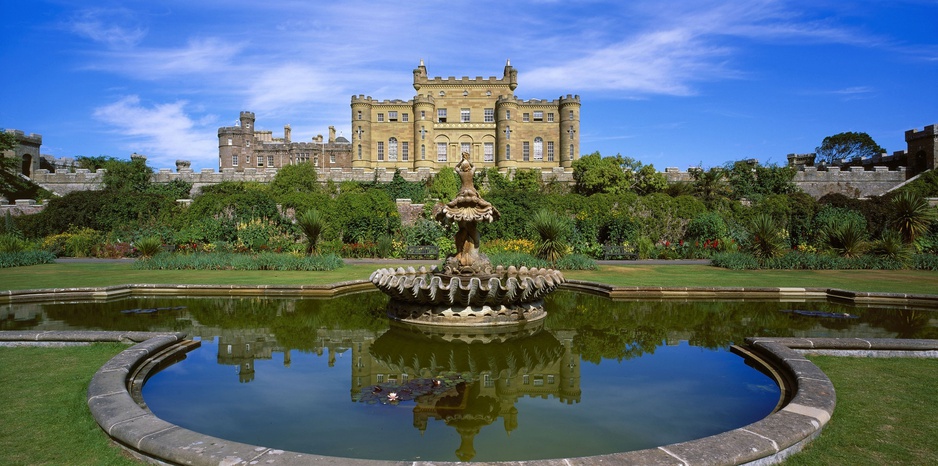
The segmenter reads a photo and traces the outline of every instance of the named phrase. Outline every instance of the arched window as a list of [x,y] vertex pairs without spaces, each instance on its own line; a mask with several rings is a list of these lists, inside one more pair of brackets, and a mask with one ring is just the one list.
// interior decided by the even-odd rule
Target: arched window
[[388,142],[388,161],[396,161],[398,154],[398,141],[395,137],[391,137]]
[[533,159],[536,160],[543,160],[543,139],[540,137],[536,137],[534,140],[534,144]]

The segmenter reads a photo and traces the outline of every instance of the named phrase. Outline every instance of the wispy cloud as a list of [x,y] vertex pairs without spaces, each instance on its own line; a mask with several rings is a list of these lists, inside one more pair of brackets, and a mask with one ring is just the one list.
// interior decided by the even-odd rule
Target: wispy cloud
[[94,109],[94,117],[100,121],[113,127],[115,138],[122,141],[121,146],[129,152],[133,151],[149,155],[151,166],[162,167],[172,167],[176,159],[184,159],[192,161],[194,165],[210,167],[217,164],[217,141],[214,136],[217,129],[216,119],[212,116],[208,115],[193,119],[186,111],[187,101],[181,101],[147,106],[141,102],[140,96],[131,95],[109,104]]
[[108,9],[87,9],[76,12],[66,23],[66,28],[78,35],[84,37],[113,49],[122,49],[135,46],[147,35],[147,29],[135,20],[133,11],[123,8],[110,8]]
[[[233,69],[232,61],[234,56],[242,50],[242,44],[228,42],[217,37],[189,39],[184,46],[176,48],[146,48],[140,47],[127,50],[108,52],[101,55],[101,60],[94,63],[89,68],[129,75],[135,78],[144,80],[177,79],[195,74],[209,77],[215,74],[222,74]],[[205,84],[210,84],[213,80],[207,80]]]

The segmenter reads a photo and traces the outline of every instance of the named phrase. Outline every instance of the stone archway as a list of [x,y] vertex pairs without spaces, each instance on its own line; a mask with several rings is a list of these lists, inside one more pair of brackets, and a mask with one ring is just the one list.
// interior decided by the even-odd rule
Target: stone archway
[[32,175],[32,163],[33,159],[32,155],[28,154],[24,154],[22,157],[22,169],[21,173],[28,177]]

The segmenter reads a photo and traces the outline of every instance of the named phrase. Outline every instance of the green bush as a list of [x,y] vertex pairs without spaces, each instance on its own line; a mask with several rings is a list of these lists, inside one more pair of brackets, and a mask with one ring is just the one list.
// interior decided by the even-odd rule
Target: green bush
[[703,241],[723,238],[727,235],[728,231],[726,223],[722,216],[714,212],[706,212],[695,217],[688,223],[685,234],[686,239]]
[[11,233],[6,233],[4,234],[0,234],[0,253],[10,253],[19,252],[27,248],[27,242],[16,235]]
[[587,256],[579,254],[570,254],[561,258],[555,263],[554,267],[561,270],[596,270],[597,266],[595,260]]
[[341,258],[333,254],[306,256],[298,256],[290,254],[270,253],[262,253],[254,255],[244,254],[214,253],[205,253],[186,255],[160,253],[151,258],[138,260],[134,264],[134,268],[146,270],[265,270],[288,271],[320,271],[333,270],[344,266]]
[[921,270],[938,271],[938,255],[932,254],[914,254],[911,258],[911,268]]
[[6,252],[0,252],[0,268],[26,266],[52,263],[56,261],[56,255],[48,251],[38,250],[32,250],[30,251]]
[[732,252],[730,253],[718,253],[713,255],[711,259],[711,264],[712,266],[735,270],[746,270],[759,269],[760,265],[758,260],[750,254],[741,252]]
[[546,210],[540,210],[535,213],[531,219],[531,227],[537,235],[536,244],[536,250],[537,256],[552,263],[555,262],[565,254],[568,246],[566,242],[571,228],[569,220],[561,216]]
[[144,238],[138,241],[134,245],[138,251],[141,257],[147,258],[152,257],[162,252],[163,243],[161,238],[158,236],[149,236],[151,237]]
[[760,214],[754,218],[750,227],[749,234],[747,251],[756,257],[764,259],[778,256],[788,249],[787,239],[784,235],[783,231],[778,225],[773,218],[768,215]]

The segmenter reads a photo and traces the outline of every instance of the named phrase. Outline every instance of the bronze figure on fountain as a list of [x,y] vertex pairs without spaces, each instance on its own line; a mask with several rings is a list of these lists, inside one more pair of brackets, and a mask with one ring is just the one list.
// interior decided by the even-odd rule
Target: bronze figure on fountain
[[436,219],[441,222],[455,222],[458,226],[458,231],[455,237],[456,254],[447,258],[444,267],[444,273],[448,275],[467,275],[484,276],[493,274],[492,267],[487,257],[479,251],[480,243],[480,237],[477,227],[478,222],[491,222],[497,220],[500,215],[496,208],[490,203],[481,198],[474,186],[474,167],[471,162],[469,153],[463,152],[460,162],[456,166],[457,172],[461,180],[461,188],[453,200],[439,208],[435,215]]

